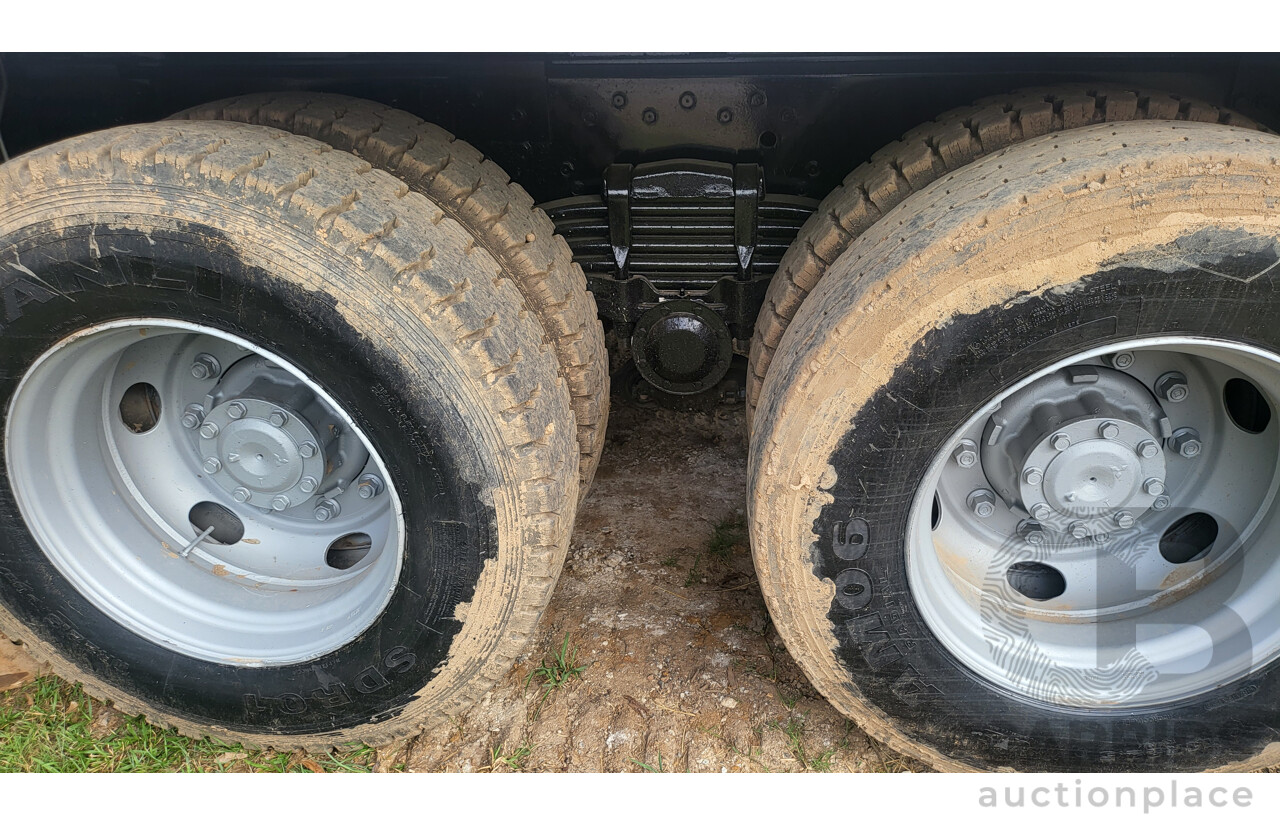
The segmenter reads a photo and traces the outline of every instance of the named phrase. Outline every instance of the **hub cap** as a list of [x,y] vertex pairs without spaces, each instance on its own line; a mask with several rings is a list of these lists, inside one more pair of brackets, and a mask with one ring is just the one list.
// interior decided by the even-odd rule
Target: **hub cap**
[[[187,656],[243,666],[279,665],[312,659],[346,644],[371,625],[390,599],[403,558],[403,521],[399,495],[389,483],[385,465],[347,413],[312,380],[275,355],[213,328],[173,321],[148,319],[107,324],[76,334],[47,352],[25,375],[13,399],[5,435],[9,472],[23,517],[44,553],[94,606],[143,637]],[[368,478],[378,493],[365,496],[356,479]]]
[[1280,361],[1274,354],[1232,343],[1190,338],[1161,338],[1101,349],[1060,362],[1003,393],[968,420],[936,456],[914,502],[907,538],[908,575],[913,594],[929,626],[948,650],[983,678],[1027,698],[1072,707],[1116,709],[1182,700],[1230,682],[1270,663],[1280,652],[1280,521],[1273,516],[1280,440],[1271,413],[1280,394]]

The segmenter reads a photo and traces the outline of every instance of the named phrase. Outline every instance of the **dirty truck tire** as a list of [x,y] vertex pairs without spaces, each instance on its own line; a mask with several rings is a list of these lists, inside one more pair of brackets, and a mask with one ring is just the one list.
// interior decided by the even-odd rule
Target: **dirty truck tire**
[[[23,641],[62,676],[156,723],[260,746],[315,747],[356,740],[381,744],[458,715],[506,673],[536,627],[562,566],[578,497],[578,453],[566,379],[523,293],[471,231],[394,177],[326,144],[262,126],[172,121],[113,129],[53,144],[0,165],[0,413],[5,434],[5,471],[0,478],[0,633]],[[160,391],[150,408],[159,418],[121,436],[109,382],[87,409],[98,421],[49,446],[50,472],[29,457],[57,427],[65,402],[32,411],[23,399],[47,385],[61,403],[93,376],[38,385],[35,376],[62,351],[96,339],[85,330],[128,328],[137,342],[186,323],[239,342],[308,378],[350,415],[331,432],[358,431],[385,466],[387,488],[400,499],[388,521],[404,540],[384,586],[354,636],[331,648],[246,661],[235,653],[319,612],[323,624],[349,620],[324,611],[330,589],[316,589],[312,604],[290,601],[298,591],[207,563],[221,555],[257,564],[252,548],[271,537],[246,526],[245,540],[213,538],[183,558],[172,543],[189,541],[195,526],[164,519],[160,499],[126,510],[124,487],[81,483],[80,477],[125,475],[130,451],[155,438],[202,443]],[[168,638],[161,618],[127,603],[131,578],[94,577],[113,535],[82,543],[70,557],[57,546],[62,522],[120,523],[142,532],[112,564],[146,572],[147,587],[183,607]],[[242,505],[199,473],[216,473],[178,449],[164,457],[192,470],[172,488],[238,513],[246,523],[323,530],[309,514],[271,523],[273,510]],[[207,656],[195,650],[206,609],[272,610],[281,609],[255,631],[219,637]],[[44,475],[53,475],[56,495],[38,496]],[[362,506],[348,486],[342,512]],[[120,370],[145,369],[146,363],[117,358]],[[165,374],[186,381],[187,360]],[[108,435],[122,457],[111,462]],[[163,458],[149,469],[170,471]]]
[[[1143,378],[1144,360],[1184,339],[1248,370],[1241,352],[1262,353],[1249,363],[1271,377],[1280,351],[1280,137],[1208,123],[1111,123],[1021,142],[950,174],[900,203],[853,242],[807,298],[783,339],[764,384],[749,453],[750,522],[754,561],[773,622],[816,689],[878,740],[944,770],[1243,770],[1279,761],[1280,679],[1270,627],[1275,599],[1232,631],[1247,642],[1241,649],[1218,644],[1220,609],[1278,570],[1274,536],[1241,525],[1275,523],[1266,501],[1240,522],[1240,543],[1223,539],[1229,528],[1211,507],[1232,506],[1232,481],[1262,461],[1260,481],[1243,488],[1260,497],[1275,478],[1276,385],[1252,378],[1252,417],[1214,382],[1216,367],[1192,380],[1190,406],[1162,402],[1174,428],[1204,414],[1221,422],[1202,429],[1203,453],[1179,455],[1168,440],[1156,459],[1169,467],[1167,514],[1177,513],[1181,497],[1202,494],[1218,498],[1206,507],[1220,529],[1205,561],[1162,558],[1132,537],[1170,517],[1151,509],[1140,514],[1134,530],[1099,535],[1097,550],[1055,533],[1043,545],[1011,536],[986,558],[1156,572],[1140,584],[1163,594],[1146,608],[1105,616],[1083,610],[1093,587],[1130,587],[1124,582],[1088,579],[1083,593],[1061,590],[1018,597],[1013,566],[964,571],[983,562],[977,543],[958,547],[948,557],[937,543],[952,524],[979,532],[1020,517],[1014,505],[992,497],[991,521],[974,518],[962,492],[988,486],[993,451],[1009,439],[979,426],[1001,398],[1001,415],[1014,416],[1011,393],[1043,371],[1083,358],[1079,382],[1101,375],[1115,387]],[[1067,645],[1075,628],[1119,626],[1098,623],[1149,620],[1133,639],[1205,628],[1212,656],[1182,674],[1159,670],[1154,649],[1118,642],[1124,666],[1103,673],[1101,650]],[[1041,611],[1079,609],[1086,623],[1053,625],[1062,636],[1031,636]],[[951,452],[973,420],[982,451],[979,464]],[[960,478],[962,497],[929,507],[934,490],[951,489],[946,479]],[[1040,424],[1051,435],[1070,417],[1037,407]],[[1193,687],[1167,694],[1147,694],[1170,678]],[[1131,350],[1137,359],[1103,360],[1108,351]],[[1148,406],[1158,403],[1151,388],[1133,394]],[[968,593],[969,603],[931,594]]]
[[497,165],[472,146],[443,129],[404,111],[371,101],[339,95],[318,93],[264,93],[212,102],[177,113],[172,119],[222,120],[265,125],[326,142],[335,148],[353,153],[404,181],[414,191],[424,195],[446,214],[466,227],[524,295],[528,308],[538,318],[570,389],[580,453],[581,497],[587,494],[602,452],[608,415],[609,385],[607,353],[594,299],[587,289],[586,278],[548,216],[534,206],[532,198]]
[[803,302],[839,256],[865,231],[902,200],[943,176],[994,151],[1047,134],[1061,132],[1094,124],[1154,120],[1220,123],[1247,128],[1262,128],[1243,115],[1205,103],[1162,92],[1115,87],[1082,86],[1024,90],[985,99],[949,112],[906,133],[902,139],[884,147],[848,175],[841,185],[825,197],[787,250],[771,283],[756,323],[750,349],[747,388],[748,432],[751,426],[762,385],[783,335]]

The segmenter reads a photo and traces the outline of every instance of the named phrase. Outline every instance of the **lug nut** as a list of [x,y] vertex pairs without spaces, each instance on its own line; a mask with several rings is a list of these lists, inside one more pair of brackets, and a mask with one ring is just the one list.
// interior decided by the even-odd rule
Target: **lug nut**
[[215,357],[207,353],[199,353],[194,359],[190,369],[190,374],[195,378],[199,380],[207,380],[216,379],[221,372],[221,365]]
[[1154,387],[1158,396],[1166,401],[1176,403],[1184,401],[1189,395],[1189,388],[1186,377],[1183,373],[1176,371],[1170,371],[1160,376],[1156,381]]
[[357,487],[357,492],[360,498],[365,499],[370,499],[380,494],[384,488],[383,480],[375,474],[366,474],[360,477]]
[[197,404],[191,404],[186,407],[180,420],[183,427],[190,430],[199,427],[203,420],[204,411],[202,406]]
[[1041,469],[1034,467],[1025,469],[1023,475],[1023,479],[1025,483],[1033,486],[1037,486],[1041,484],[1043,480],[1043,473]]
[[299,454],[305,459],[315,456],[317,452],[317,448],[315,444],[308,441],[299,446]]
[[304,493],[310,494],[314,492],[318,486],[318,481],[313,477],[307,476],[302,478],[299,484],[299,489]]
[[1134,525],[1135,520],[1132,514],[1126,511],[1120,511],[1115,514],[1113,518],[1114,523],[1121,529],[1128,529]]
[[247,412],[246,407],[240,401],[233,401],[227,405],[226,413],[231,419],[236,420],[241,419]]
[[976,465],[978,459],[977,446],[975,442],[969,439],[963,439],[959,444],[953,453],[953,458],[960,467],[965,468],[970,468]]
[[1156,496],[1160,496],[1165,492],[1166,488],[1164,484],[1160,479],[1154,478],[1145,480],[1143,488],[1148,495]]
[[233,499],[239,503],[248,503],[252,497],[252,492],[247,488],[242,486],[234,489],[233,494]]
[[268,420],[271,425],[278,428],[284,427],[288,420],[288,416],[282,411],[277,410],[270,413]]
[[340,512],[340,505],[335,499],[324,499],[317,504],[314,511],[314,515],[316,520],[324,522],[332,519],[338,516]]
[[1192,428],[1181,428],[1174,431],[1168,445],[1184,458],[1194,458],[1200,454],[1202,446],[1198,432]]
[[209,439],[215,438],[219,432],[219,428],[216,423],[210,421],[203,424],[199,431],[202,438]]
[[1073,538],[1080,539],[1085,539],[1090,535],[1087,527],[1083,522],[1077,521],[1071,523],[1068,528],[1068,531]]
[[221,470],[223,464],[215,457],[210,457],[205,459],[202,466],[205,471],[210,474],[215,474]]
[[1030,513],[1036,519],[1042,521],[1046,520],[1051,516],[1052,512],[1051,508],[1046,503],[1038,503],[1032,507]]
[[1045,542],[1045,534],[1042,525],[1035,521],[1023,521],[1018,527],[1018,534],[1027,544],[1040,545]]
[[274,497],[271,503],[272,509],[276,511],[282,511],[288,508],[291,503],[289,498],[282,494]]
[[1069,436],[1064,433],[1058,433],[1053,436],[1050,441],[1051,446],[1056,450],[1060,452],[1064,451],[1071,446],[1071,440]]
[[1155,441],[1149,440],[1145,440],[1137,444],[1136,451],[1140,457],[1147,458],[1153,458],[1159,454],[1159,446]]
[[1170,505],[1170,499],[1165,496],[1158,496],[1151,505],[1154,510],[1161,511],[1167,509]]
[[972,512],[979,518],[987,518],[994,514],[995,510],[995,495],[991,490],[985,489],[979,489],[971,492],[967,498],[967,503]]
[[1134,364],[1135,357],[1132,351],[1123,351],[1107,355],[1106,359],[1113,368],[1121,370],[1125,370],[1129,368]]
[[1105,421],[1099,427],[1099,434],[1103,439],[1112,440],[1118,438],[1120,434],[1120,430],[1117,424],[1111,421]]

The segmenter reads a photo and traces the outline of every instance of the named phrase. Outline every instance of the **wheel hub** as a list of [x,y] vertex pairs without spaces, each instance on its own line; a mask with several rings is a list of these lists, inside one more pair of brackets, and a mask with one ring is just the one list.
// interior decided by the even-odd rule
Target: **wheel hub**
[[199,449],[206,473],[220,486],[244,503],[281,510],[302,505],[314,497],[325,474],[325,460],[320,438],[313,427],[295,411],[272,402],[251,398],[237,398],[218,405],[206,417],[199,433]]

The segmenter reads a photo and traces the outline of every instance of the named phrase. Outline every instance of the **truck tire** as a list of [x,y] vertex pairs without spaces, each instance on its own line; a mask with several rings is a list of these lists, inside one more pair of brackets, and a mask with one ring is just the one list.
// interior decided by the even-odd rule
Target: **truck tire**
[[764,383],[749,453],[749,519],[756,570],[775,626],[815,687],[873,737],[941,769],[1045,771],[1254,769],[1280,761],[1274,722],[1280,706],[1280,535],[1274,495],[1280,439],[1280,222],[1277,136],[1215,124],[1150,122],[1095,125],[1026,141],[971,163],[905,199],[847,248],[800,308]]
[[982,100],[951,111],[906,133],[901,140],[884,147],[848,175],[821,203],[789,247],[771,281],[751,341],[747,386],[747,422],[749,433],[762,385],[782,336],[804,300],[839,256],[867,229],[910,194],[978,158],[1028,139],[1094,124],[1150,120],[1166,120],[1219,123],[1255,129],[1262,127],[1236,112],[1177,95],[1118,87],[1079,86],[1023,90]]
[[507,671],[533,632],[562,565],[577,502],[578,455],[567,383],[520,291],[468,229],[401,182],[350,154],[275,129],[230,123],[168,122],[117,128],[53,144],[0,165],[0,411],[5,450],[0,486],[0,632],[24,642],[59,674],[121,708],[184,732],[278,748],[390,742],[460,713]]
[[603,332],[593,296],[587,290],[586,278],[548,216],[534,206],[532,198],[490,159],[454,135],[407,112],[367,100],[325,93],[258,94],[216,101],[180,112],[172,119],[233,121],[271,126],[328,143],[336,149],[351,152],[404,181],[412,191],[423,194],[461,225],[503,266],[503,274],[519,288],[559,360],[560,370],[570,387],[580,453],[581,498],[587,494],[600,459],[608,417],[609,372]]

